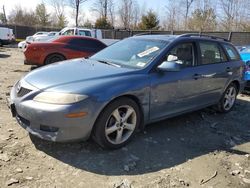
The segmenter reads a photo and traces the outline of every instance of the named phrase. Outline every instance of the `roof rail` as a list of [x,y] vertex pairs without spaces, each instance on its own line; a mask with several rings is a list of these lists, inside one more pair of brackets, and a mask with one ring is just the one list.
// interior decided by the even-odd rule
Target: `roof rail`
[[148,35],[152,35],[154,33],[150,32],[146,32],[142,33],[139,33],[132,36],[137,36]]
[[207,35],[196,33],[193,33],[189,34],[184,34],[179,36],[182,37],[204,37],[213,39],[218,40],[222,40],[227,42],[231,42],[229,40],[221,37],[211,36],[212,35]]

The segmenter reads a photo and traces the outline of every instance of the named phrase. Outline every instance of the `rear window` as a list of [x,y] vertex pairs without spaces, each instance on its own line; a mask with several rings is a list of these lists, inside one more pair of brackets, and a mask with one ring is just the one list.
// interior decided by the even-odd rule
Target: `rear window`
[[233,46],[225,44],[223,44],[224,48],[225,48],[230,59],[230,60],[235,61],[239,61],[240,59],[240,57],[238,53]]
[[202,62],[201,63],[202,65],[211,64],[217,63],[226,62],[227,60],[225,53],[222,50],[217,43],[213,42],[200,42],[200,46],[201,56]]

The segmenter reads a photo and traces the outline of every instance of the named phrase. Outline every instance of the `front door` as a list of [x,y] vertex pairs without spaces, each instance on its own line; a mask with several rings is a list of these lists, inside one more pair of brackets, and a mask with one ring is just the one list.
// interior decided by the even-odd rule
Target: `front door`
[[158,72],[156,71],[150,74],[151,81],[151,85],[150,120],[156,120],[164,117],[169,116],[192,109],[197,106],[202,105],[203,100],[201,96],[204,89],[202,79],[198,78],[196,62],[197,58],[196,56],[197,52],[196,45],[193,43],[183,43],[175,46],[170,52],[166,54],[166,57],[164,61],[169,61],[177,63],[181,65],[181,70],[177,72]]

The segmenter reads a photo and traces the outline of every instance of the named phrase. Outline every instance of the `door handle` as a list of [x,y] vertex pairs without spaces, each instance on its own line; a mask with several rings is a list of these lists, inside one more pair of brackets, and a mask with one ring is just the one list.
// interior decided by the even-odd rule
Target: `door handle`
[[202,76],[201,74],[194,74],[193,77],[196,81],[197,80],[203,77]]

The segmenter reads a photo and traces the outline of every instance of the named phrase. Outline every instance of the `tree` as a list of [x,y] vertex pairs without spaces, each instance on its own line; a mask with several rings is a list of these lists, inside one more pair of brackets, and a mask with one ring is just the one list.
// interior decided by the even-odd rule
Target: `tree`
[[83,27],[86,28],[91,28],[89,29],[93,28],[93,27],[92,23],[88,20],[84,23]]
[[99,15],[99,19],[101,18],[105,18],[107,22],[112,23],[110,24],[114,25],[114,18],[115,14],[114,1],[112,0],[96,0],[94,4],[93,5],[92,10],[98,13]]
[[250,1],[248,0],[243,0],[245,1],[239,0],[221,0],[220,5],[221,12],[224,14],[221,14],[221,22],[224,30],[229,31],[240,31],[242,26],[245,22],[245,21],[249,19],[249,5]]
[[118,11],[122,24],[125,29],[130,29],[133,18],[134,4],[135,1],[131,0],[121,0],[120,3],[119,9]]
[[179,14],[178,15],[180,5],[178,1],[171,0],[170,2],[169,0],[168,6],[165,6],[166,10],[166,20],[164,20],[164,26],[167,30],[172,31],[177,30],[179,26],[180,21]]
[[3,4],[3,13],[0,13],[0,22],[4,24],[7,24],[7,19],[5,11],[5,8]]
[[55,22],[56,27],[64,28],[66,26],[67,22],[67,21],[64,11],[65,11],[66,1],[67,0],[50,0],[50,4],[53,6],[55,14],[56,19]]
[[189,29],[195,31],[201,31],[199,32],[206,31],[214,31],[216,28],[217,23],[216,21],[216,17],[215,10],[212,8],[207,8],[204,10],[200,8],[198,9],[196,9],[192,14],[192,16],[189,21],[188,26]]
[[154,29],[155,30],[159,29],[159,20],[156,14],[157,13],[155,13],[151,10],[149,10],[146,15],[143,15],[141,19],[141,23],[139,24],[139,28],[143,30],[150,30]]
[[48,26],[50,23],[49,19],[50,15],[51,14],[48,14],[44,3],[40,3],[42,4],[38,4],[36,7],[35,14],[36,14],[37,24],[41,26]]
[[78,27],[78,22],[79,12],[81,4],[82,4],[88,0],[70,0],[70,4],[73,9],[74,9],[75,17],[75,26]]
[[21,25],[29,26],[32,25],[36,25],[37,21],[36,17],[34,16],[35,14],[35,12],[31,10],[27,11],[26,10],[21,8],[20,6],[16,6],[11,12],[11,14],[9,16],[9,22],[10,24]]
[[95,24],[95,28],[104,29],[111,29],[112,27],[112,25],[106,20],[108,19],[105,19],[104,17],[102,18],[97,19]]
[[194,0],[185,0],[185,29],[187,29],[187,25],[189,12],[192,4],[193,4]]

